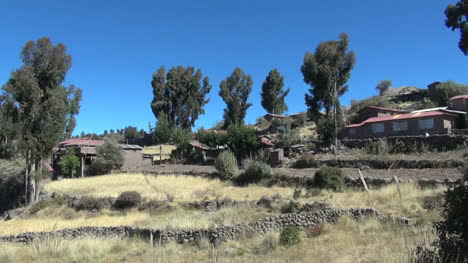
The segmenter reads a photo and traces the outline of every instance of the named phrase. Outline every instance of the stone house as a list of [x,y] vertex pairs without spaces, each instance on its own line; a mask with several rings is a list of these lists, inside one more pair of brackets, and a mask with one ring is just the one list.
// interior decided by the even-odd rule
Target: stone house
[[[93,140],[85,138],[71,138],[63,141],[59,143],[58,147],[53,149],[54,152],[53,157],[53,167],[58,168],[58,163],[60,160],[61,156],[65,153],[67,148],[73,148],[76,154],[80,160],[80,166],[79,175],[84,178],[84,173],[85,167],[91,165],[94,161],[96,159],[97,147],[101,146],[106,142],[103,140]],[[123,144],[119,144],[123,151],[124,162],[122,168],[125,170],[134,168],[145,163],[142,156],[142,150],[143,148],[137,145]],[[59,169],[53,169],[56,171],[59,171]]]
[[348,125],[345,131],[345,137],[353,139],[381,137],[398,136],[442,134],[449,134],[452,130],[457,128],[457,122],[458,116],[454,114],[442,111],[435,110],[433,111],[415,112],[411,113],[373,117],[372,117],[360,123]]
[[461,95],[455,96],[449,99],[449,108],[453,110],[459,111],[468,112],[468,94],[464,94],[466,95]]

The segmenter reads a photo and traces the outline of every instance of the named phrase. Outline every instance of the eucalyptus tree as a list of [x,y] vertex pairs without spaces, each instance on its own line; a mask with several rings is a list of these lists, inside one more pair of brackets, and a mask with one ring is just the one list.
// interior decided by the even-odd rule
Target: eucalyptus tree
[[284,78],[277,69],[272,69],[269,73],[262,85],[261,100],[261,104],[265,110],[269,113],[277,114],[281,114],[288,109],[288,108],[285,102],[285,98],[290,91],[289,87],[287,90],[283,90],[284,82]]
[[332,129],[325,129],[330,132],[324,136],[332,136],[336,146],[339,121],[341,114],[341,107],[339,99],[348,89],[347,82],[350,77],[350,73],[354,66],[355,62],[355,54],[351,51],[347,51],[349,43],[348,37],[345,33],[341,33],[338,41],[328,41],[319,43],[314,53],[307,52],[304,57],[304,62],[301,68],[304,77],[304,81],[310,86],[309,93],[305,95],[305,101],[308,108],[308,113],[310,117],[316,121],[322,118],[320,112],[323,107],[325,110],[325,117],[324,121],[330,122]]
[[239,68],[235,68],[231,75],[226,78],[227,79],[221,81],[220,86],[220,90],[219,94],[223,100],[226,104],[226,108],[224,110],[224,128],[228,127],[232,124],[240,124],[244,122],[244,119],[247,113],[247,109],[253,104],[247,102],[249,96],[252,90],[253,81],[250,75],[245,74],[243,70]]
[[65,45],[61,44],[54,45],[49,38],[44,37],[34,41],[28,41],[23,48],[21,54],[22,66],[18,69],[13,71],[7,83],[1,88],[6,99],[12,102],[14,109],[17,113],[16,124],[18,128],[19,146],[26,160],[26,171],[24,176],[26,203],[34,202],[38,196],[38,190],[42,168],[42,159],[51,154],[53,147],[67,134],[71,134],[75,125],[74,117],[79,111],[79,106],[81,98],[81,90],[71,86],[67,87],[63,85],[67,73],[71,66],[72,60],[71,56],[67,53]]

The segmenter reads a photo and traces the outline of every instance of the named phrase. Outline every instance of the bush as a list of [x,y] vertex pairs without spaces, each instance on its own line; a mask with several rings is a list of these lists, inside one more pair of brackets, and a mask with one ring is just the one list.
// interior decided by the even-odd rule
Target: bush
[[390,150],[390,148],[386,140],[387,139],[381,138],[380,139],[371,141],[366,147],[365,149],[366,153],[376,155],[388,154]]
[[127,209],[135,207],[139,205],[142,200],[141,196],[138,192],[134,191],[127,191],[122,193],[117,197],[117,198],[114,204],[114,207],[119,210]]
[[83,210],[90,211],[98,210],[97,211],[107,208],[110,208],[112,205],[112,199],[108,198],[103,198],[88,196],[83,196],[83,197],[73,202],[72,201],[72,206],[75,210],[79,211]]
[[167,212],[172,210],[173,206],[167,201],[152,200],[148,200],[150,201],[143,202],[139,205],[138,210],[141,211],[145,211],[151,214],[151,215],[155,215]]
[[318,163],[315,159],[313,154],[307,153],[306,153],[302,155],[300,159],[299,159],[293,164],[293,168],[308,168],[317,167]]
[[18,207],[24,200],[24,176],[21,175],[24,170],[25,164],[23,160],[6,160],[0,159],[0,212],[12,209]]
[[326,189],[331,189],[335,191],[341,191],[345,188],[344,182],[344,178],[341,169],[333,167],[323,166],[315,173],[314,180],[314,185],[319,188]]
[[97,157],[96,159],[89,168],[88,171],[91,175],[99,175],[106,174],[110,172],[115,169],[120,169],[122,166],[124,161],[123,152],[122,148],[117,144],[117,142],[111,139],[107,139],[105,143],[101,146],[96,149],[97,153]]
[[289,202],[281,207],[281,213],[299,213],[301,209],[300,203],[296,201],[290,200]]
[[222,179],[231,179],[238,174],[238,169],[237,160],[235,156],[232,152],[228,150],[229,151],[224,151],[220,153],[215,162],[215,167]]
[[301,241],[300,232],[298,228],[290,226],[286,226],[281,232],[280,237],[280,244],[284,246],[291,246],[296,245],[301,243]]
[[270,122],[263,117],[258,117],[256,121],[256,125],[257,129],[261,130],[265,130],[265,129],[269,128],[270,124]]
[[264,179],[269,179],[272,175],[271,166],[261,161],[256,160],[248,158],[248,159],[244,160],[244,165],[245,171],[236,178],[236,182],[237,182],[241,184],[253,183],[258,182]]
[[305,226],[304,231],[305,233],[307,238],[313,238],[318,236],[322,234],[324,228],[324,224],[321,223],[314,226],[306,227]]
[[59,207],[68,203],[68,199],[66,197],[62,196],[58,196],[58,197],[48,199],[44,199],[40,200],[32,205],[29,209],[29,213],[33,215],[37,213],[39,211],[47,207]]
[[259,145],[259,141],[256,133],[254,129],[250,127],[246,126],[242,124],[234,124],[229,126],[228,130],[228,134],[227,143],[230,149],[235,153],[238,160],[242,160],[245,156],[249,156],[253,153],[257,151]]

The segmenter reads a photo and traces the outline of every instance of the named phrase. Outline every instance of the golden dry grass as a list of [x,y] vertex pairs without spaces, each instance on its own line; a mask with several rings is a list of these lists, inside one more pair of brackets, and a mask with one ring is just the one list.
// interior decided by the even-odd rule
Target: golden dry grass
[[266,195],[280,194],[285,197],[291,195],[293,190],[285,187],[267,187],[259,186],[239,187],[233,186],[226,182],[220,180],[201,177],[189,176],[178,176],[162,175],[158,176],[138,174],[114,174],[102,176],[73,179],[66,179],[58,181],[52,181],[44,186],[48,192],[83,194],[101,197],[111,196],[116,197],[121,193],[125,191],[137,191],[144,197],[155,199],[166,199],[168,193],[174,197],[176,201],[187,201],[200,200],[206,198],[221,198],[228,197],[235,200],[257,200]]
[[76,213],[73,209],[67,207],[55,208],[47,208],[39,212],[33,217],[25,219],[18,218],[0,223],[0,236],[17,234],[27,232],[39,232],[43,231],[47,232],[69,228],[75,228],[83,226],[113,226],[128,225],[140,227],[149,227],[157,229],[192,229],[207,228],[224,225],[231,225],[247,221],[254,221],[269,215],[264,209],[258,209],[247,206],[236,206],[234,207],[224,208],[211,213],[207,213],[200,210],[184,210],[180,208],[176,210],[155,215],[142,211],[132,210],[125,212],[119,212],[106,210],[95,213],[81,211]]
[[153,159],[155,160],[159,160],[160,158],[160,152],[162,156],[162,158],[160,159],[165,160],[170,158],[170,156],[171,152],[176,149],[176,146],[174,145],[161,145],[161,150],[159,145],[155,145],[151,146],[147,146],[143,148],[142,153],[145,154],[153,155]]
[[186,246],[170,243],[165,246],[153,246],[141,240],[109,238],[105,239],[88,237],[83,239],[70,241],[52,238],[35,242],[31,245],[9,244],[0,244],[0,262],[147,262],[340,262],[410,262],[412,258],[412,250],[415,246],[433,239],[429,226],[407,227],[381,223],[372,219],[359,222],[344,218],[334,225],[326,225],[320,236],[313,238],[303,238],[303,242],[297,246],[289,247],[282,247],[277,244],[278,234],[260,236],[223,243],[217,248],[210,247],[207,243],[200,248],[193,246]]

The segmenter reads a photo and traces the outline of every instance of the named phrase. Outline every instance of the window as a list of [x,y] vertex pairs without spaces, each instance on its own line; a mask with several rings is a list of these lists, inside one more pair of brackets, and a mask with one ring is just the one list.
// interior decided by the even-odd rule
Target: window
[[383,133],[384,131],[384,123],[375,123],[371,125],[372,132],[375,133]]
[[424,119],[418,120],[418,125],[419,129],[433,129],[434,127],[434,119],[432,118],[428,118],[430,119]]
[[396,121],[392,122],[392,127],[393,131],[404,131],[408,130],[408,125],[407,121]]
[[355,135],[357,133],[357,129],[355,128],[350,128],[349,130],[349,134]]

